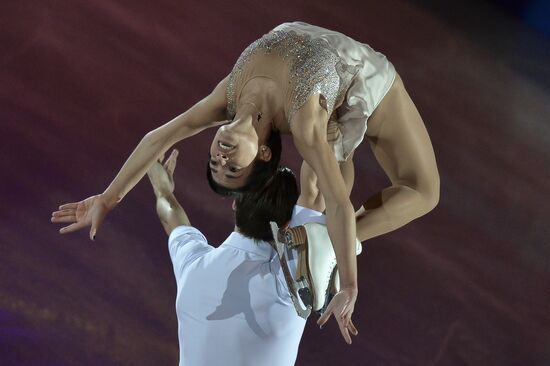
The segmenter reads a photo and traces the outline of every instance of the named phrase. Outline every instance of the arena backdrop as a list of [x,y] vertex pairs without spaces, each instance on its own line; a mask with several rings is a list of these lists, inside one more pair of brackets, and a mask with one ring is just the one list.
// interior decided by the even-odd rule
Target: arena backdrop
[[[0,6],[0,191],[0,365],[176,365],[178,361],[177,325],[174,302],[176,289],[164,231],[156,218],[152,188],[145,178],[105,220],[94,243],[89,240],[87,230],[61,236],[49,216],[62,203],[80,200],[104,191],[141,138],[149,131],[174,118],[207,94],[231,69],[237,57],[248,44],[282,22],[300,20],[343,32],[385,54],[392,61],[421,113],[432,140],[441,177],[441,202],[432,212],[391,233],[367,241],[359,258],[359,295],[353,319],[360,331],[350,347],[344,342],[333,319],[321,331],[311,319],[302,338],[297,362],[299,366],[345,365],[450,366],[550,365],[550,121],[550,53],[548,3],[541,1],[300,1],[123,1],[4,1]],[[176,145],[180,152],[175,178],[177,195],[193,222],[217,247],[233,228],[231,203],[208,190],[204,172],[213,130]],[[351,197],[355,207],[390,183],[365,143],[355,153],[356,183]],[[297,172],[301,162],[289,138],[285,138],[283,162]]]

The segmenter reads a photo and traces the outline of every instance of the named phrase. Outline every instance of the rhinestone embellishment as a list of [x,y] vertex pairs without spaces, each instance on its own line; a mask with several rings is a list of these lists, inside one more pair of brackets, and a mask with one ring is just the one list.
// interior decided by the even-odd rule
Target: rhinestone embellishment
[[238,76],[246,66],[247,62],[258,52],[262,52],[266,54],[274,53],[289,63],[289,90],[291,98],[288,114],[288,121],[292,121],[292,116],[300,109],[311,95],[317,93],[325,97],[328,116],[332,113],[336,101],[342,99],[346,90],[342,87],[338,69],[342,67],[339,57],[324,40],[312,38],[305,34],[299,34],[291,30],[277,30],[266,34],[249,45],[242,53],[235,64],[229,77],[227,89],[227,113],[229,118],[233,118],[236,112],[236,84]]

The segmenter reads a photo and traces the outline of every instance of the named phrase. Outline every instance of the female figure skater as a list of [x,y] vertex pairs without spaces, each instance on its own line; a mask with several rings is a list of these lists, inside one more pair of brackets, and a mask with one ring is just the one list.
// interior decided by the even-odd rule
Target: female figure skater
[[[52,222],[71,222],[59,232],[68,233],[91,225],[90,236],[92,240],[105,216],[145,174],[150,165],[174,144],[207,128],[221,125],[211,145],[208,172],[210,185],[221,194],[258,189],[275,173],[280,157],[280,133],[291,134],[295,145],[306,163],[315,173],[315,182],[326,203],[326,221],[338,263],[341,289],[318,322],[322,325],[333,313],[341,328],[349,328],[357,293],[355,237],[363,241],[396,229],[432,210],[439,200],[439,177],[433,149],[424,124],[401,79],[387,58],[366,45],[337,32],[300,22],[282,24],[251,44],[240,56],[230,74],[219,83],[212,93],[179,116],[160,127],[146,134],[107,189],[102,193],[81,201],[62,205],[53,215]],[[366,201],[356,215],[349,199],[349,192],[337,162],[348,160],[365,136],[376,157],[392,184]]]

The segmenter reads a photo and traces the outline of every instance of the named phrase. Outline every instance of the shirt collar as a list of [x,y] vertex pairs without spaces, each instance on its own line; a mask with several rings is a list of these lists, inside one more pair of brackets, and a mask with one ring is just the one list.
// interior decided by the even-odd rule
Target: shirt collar
[[241,234],[237,232],[232,232],[224,242],[219,246],[229,246],[241,250],[248,252],[251,252],[267,259],[271,260],[276,253],[269,243],[265,241],[256,241]]

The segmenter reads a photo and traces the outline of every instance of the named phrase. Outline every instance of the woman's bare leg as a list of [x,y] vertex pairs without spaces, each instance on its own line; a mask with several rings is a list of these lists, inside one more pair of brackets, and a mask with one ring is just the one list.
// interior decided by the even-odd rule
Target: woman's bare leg
[[431,211],[438,204],[440,181],[433,148],[428,133],[419,113],[404,87],[401,78],[397,75],[395,82],[386,96],[377,108],[369,120],[366,138],[378,162],[393,184],[369,198],[357,214],[357,234],[359,239],[363,241],[394,230]]
[[[366,138],[378,162],[393,184],[370,197],[356,213],[357,237],[362,241],[390,232],[431,211],[438,204],[440,181],[434,151],[426,128],[418,111],[404,87],[401,78],[397,75],[393,86],[369,119],[369,127],[367,131]],[[297,204],[323,212],[325,208],[324,199],[317,186],[317,178],[311,167],[304,162],[300,173],[301,195]],[[340,164],[340,169],[346,183],[349,196],[354,182],[354,168],[351,156],[348,161]]]
[[[297,204],[301,206],[321,212],[325,212],[325,203],[324,198],[317,185],[317,177],[311,167],[304,161],[303,161],[300,173],[300,184],[301,192]],[[353,187],[355,174],[354,173],[353,154],[351,154],[347,161],[340,163],[340,170],[345,182],[348,196],[349,196]]]
[[315,173],[312,168],[308,165],[306,161],[303,161],[300,172],[300,195],[297,202],[298,205],[320,212],[324,212],[325,208],[325,203],[324,198],[319,189],[317,185],[317,177]]

